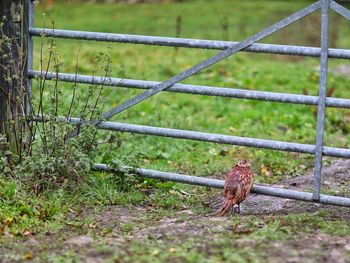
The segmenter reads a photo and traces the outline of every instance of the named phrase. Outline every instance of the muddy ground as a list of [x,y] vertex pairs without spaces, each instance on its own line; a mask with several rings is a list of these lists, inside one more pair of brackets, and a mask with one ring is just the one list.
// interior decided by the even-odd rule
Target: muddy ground
[[[192,244],[196,251],[211,254],[215,246],[209,241],[222,238],[227,242],[232,242],[232,248],[255,247],[259,257],[255,255],[228,260],[230,262],[260,261],[279,262],[350,262],[350,236],[342,236],[326,234],[316,230],[294,238],[292,233],[283,242],[271,240],[268,245],[259,243],[259,239],[253,241],[245,236],[250,230],[245,220],[256,220],[257,224],[264,224],[259,218],[308,212],[327,211],[332,218],[340,218],[350,225],[350,212],[349,208],[330,206],[252,194],[243,204],[240,215],[235,214],[224,217],[212,217],[207,213],[197,212],[185,207],[180,211],[176,210],[160,214],[151,206],[110,206],[97,209],[89,209],[83,208],[79,211],[71,211],[67,216],[67,225],[61,229],[14,239],[8,243],[3,240],[0,249],[2,262],[19,262],[24,260],[38,262],[52,261],[53,262],[162,262],[163,249],[170,254],[176,251],[178,245]],[[340,160],[325,168],[323,172],[323,186],[335,192],[342,192],[350,187],[350,160]],[[282,181],[277,186],[292,189],[307,190],[312,187],[312,174]],[[222,194],[220,190],[212,190],[201,205],[210,207],[213,212],[218,205]],[[150,242],[154,245],[154,249],[143,250],[136,247]],[[236,240],[225,239],[226,233],[235,233]],[[178,258],[174,258],[172,262],[184,262]],[[135,253],[139,253],[141,257],[133,257]],[[148,259],[143,257],[146,252]],[[323,220],[328,220],[326,215]]]

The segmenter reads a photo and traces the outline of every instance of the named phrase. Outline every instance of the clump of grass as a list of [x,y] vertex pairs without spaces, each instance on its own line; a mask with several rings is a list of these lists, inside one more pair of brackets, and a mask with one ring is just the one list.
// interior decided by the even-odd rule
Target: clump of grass
[[[111,58],[108,53],[99,52],[92,60],[93,66],[93,75],[103,73],[103,83],[99,85],[92,84],[84,88],[79,89],[78,84],[74,82],[69,96],[63,92],[64,85],[58,79],[58,75],[63,64],[60,60],[55,39],[42,34],[39,52],[40,57],[39,64],[41,74],[33,80],[33,88],[35,96],[26,98],[29,103],[29,109],[25,116],[28,123],[21,131],[18,148],[15,152],[11,146],[11,133],[9,132],[0,138],[0,147],[1,157],[0,161],[1,175],[15,177],[37,193],[52,189],[65,188],[74,186],[81,183],[84,179],[89,177],[93,164],[94,159],[97,155],[106,163],[110,163],[112,167],[120,172],[115,178],[116,189],[123,191],[128,189],[132,179],[124,175],[130,171],[124,167],[124,159],[115,155],[120,147],[121,140],[112,136],[104,141],[103,136],[97,136],[97,130],[93,125],[88,125],[92,120],[99,119],[102,114],[102,106],[109,95],[104,89],[104,84],[111,72]],[[80,67],[80,50],[75,60],[75,72],[77,76]],[[80,120],[74,128],[70,122],[72,115]],[[25,97],[19,98],[21,108],[25,108]],[[73,129],[77,130],[78,136],[71,138]],[[17,128],[9,122],[9,131]],[[97,146],[106,146],[108,147],[100,147],[102,151],[96,152]],[[52,74],[57,77],[49,80]],[[44,14],[44,28],[46,18]]]
[[55,221],[63,219],[63,215],[66,211],[67,207],[62,196],[62,192],[58,191],[42,197],[31,194],[21,187],[21,182],[16,180],[0,178],[0,237],[4,234],[21,235],[28,235],[40,230],[41,226],[45,225],[47,221]]
[[[15,130],[18,135],[15,140],[19,142],[15,152],[10,143],[14,136],[8,131],[1,138],[1,174],[8,177],[16,178],[24,183],[38,193],[48,189],[56,189],[63,186],[72,185],[80,181],[90,173],[93,152],[96,147],[96,131],[95,127],[89,126],[83,126],[78,137],[73,139],[68,136],[73,127],[68,123],[70,116],[75,109],[81,107],[84,113],[80,117],[84,121],[89,114],[90,119],[95,118],[96,115],[100,113],[98,106],[100,99],[99,93],[102,91],[92,92],[92,87],[89,95],[95,95],[97,99],[91,100],[88,98],[81,100],[73,95],[68,113],[65,118],[59,116],[62,97],[57,78],[53,83],[47,84],[46,77],[51,64],[57,75],[59,72],[61,63],[59,61],[54,40],[49,38],[47,41],[48,45],[47,66],[43,67],[43,58],[41,60],[41,69],[42,75],[39,79],[39,98],[35,100],[30,98],[30,110],[26,116],[28,123],[19,130],[15,124],[16,120],[7,124],[9,131]],[[43,35],[41,52],[43,52],[44,42],[46,39]],[[19,102],[24,104],[24,97]],[[24,108],[25,104],[20,106]]]

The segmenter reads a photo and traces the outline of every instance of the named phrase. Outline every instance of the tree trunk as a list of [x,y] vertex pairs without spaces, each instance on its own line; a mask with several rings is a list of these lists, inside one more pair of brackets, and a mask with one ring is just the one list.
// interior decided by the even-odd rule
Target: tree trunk
[[25,106],[24,103],[25,92],[27,85],[27,75],[26,56],[28,33],[28,19],[25,10],[28,3],[27,0],[1,0],[0,3],[0,87],[0,134],[4,134],[10,143],[19,150],[22,131],[24,123],[23,119]]

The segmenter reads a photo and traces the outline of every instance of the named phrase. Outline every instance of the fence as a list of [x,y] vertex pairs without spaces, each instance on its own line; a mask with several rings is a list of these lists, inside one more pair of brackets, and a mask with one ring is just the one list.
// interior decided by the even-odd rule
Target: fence
[[[313,154],[315,158],[313,193],[290,190],[258,185],[253,186],[253,193],[279,197],[337,205],[350,207],[350,198],[340,197],[320,194],[321,184],[322,156],[330,156],[346,158],[350,158],[350,149],[323,146],[325,107],[350,108],[350,99],[326,98],[328,58],[350,59],[350,50],[344,49],[328,49],[328,32],[329,8],[333,10],[350,21],[350,11],[333,0],[320,0],[269,27],[241,42],[216,41],[162,37],[75,31],[67,30],[51,30],[33,27],[34,4],[31,0],[27,0],[29,23],[28,75],[29,79],[36,77],[49,79],[56,79],[66,82],[75,82],[89,84],[100,84],[130,88],[146,89],[141,94],[104,113],[101,118],[92,122],[97,128],[106,130],[144,134],[225,144],[253,147],[309,154]],[[317,117],[317,132],[315,145],[226,135],[129,124],[125,123],[107,122],[111,117],[164,90],[171,92],[249,99],[297,104],[314,105],[318,106]],[[184,71],[164,82],[157,82],[140,80],[98,77],[63,73],[45,73],[44,77],[41,72],[33,70],[33,37],[43,35],[58,38],[111,42],[168,46],[222,50],[216,55]],[[316,57],[320,57],[320,83],[318,96],[312,96],[236,89],[204,86],[177,84],[182,80],[214,64],[239,51]],[[314,12],[321,9],[321,48],[300,46],[263,44],[257,44],[256,42],[277,31]],[[220,180],[142,169],[136,169],[139,176],[179,182],[217,188],[223,188],[224,182]],[[104,164],[95,164],[95,170],[113,172],[111,168]],[[70,118],[68,121],[74,124],[81,124],[82,120],[78,118]],[[31,80],[30,82],[29,92],[31,92]],[[76,136],[76,132],[70,136]]]

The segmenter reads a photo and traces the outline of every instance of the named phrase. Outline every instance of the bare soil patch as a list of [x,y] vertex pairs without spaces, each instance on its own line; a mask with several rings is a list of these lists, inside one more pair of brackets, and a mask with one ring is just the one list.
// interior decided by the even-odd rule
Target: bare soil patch
[[[162,215],[151,206],[109,206],[98,209],[91,209],[83,208],[79,211],[71,211],[67,216],[67,224],[65,228],[57,231],[33,235],[23,238],[8,238],[1,241],[0,253],[3,262],[19,262],[25,259],[39,262],[43,260],[52,261],[58,258],[64,259],[71,257],[83,262],[105,262],[111,260],[117,262],[123,262],[122,258],[130,253],[129,248],[133,242],[154,242],[158,244],[175,246],[186,242],[193,242],[195,248],[206,253],[216,248],[211,244],[211,240],[229,237],[235,234],[236,240],[229,241],[239,249],[243,246],[253,247],[260,253],[262,258],[274,262],[300,262],[305,260],[309,262],[350,262],[350,237],[326,234],[316,230],[301,237],[295,237],[290,232],[290,238],[282,242],[278,241],[273,241],[267,244],[245,238],[244,235],[251,232],[245,221],[276,215],[285,215],[309,212],[312,213],[322,210],[330,212],[332,219],[340,218],[350,224],[350,208],[330,206],[252,194],[242,205],[241,215],[233,214],[226,217],[215,217],[189,209],[169,211]],[[327,190],[331,190],[337,194],[348,193],[350,178],[350,160],[340,160],[325,168],[323,172],[323,185]],[[281,181],[277,186],[293,189],[306,190],[312,188],[312,172],[306,175]],[[222,191],[214,189],[202,205],[208,205],[215,211],[222,197]]]

